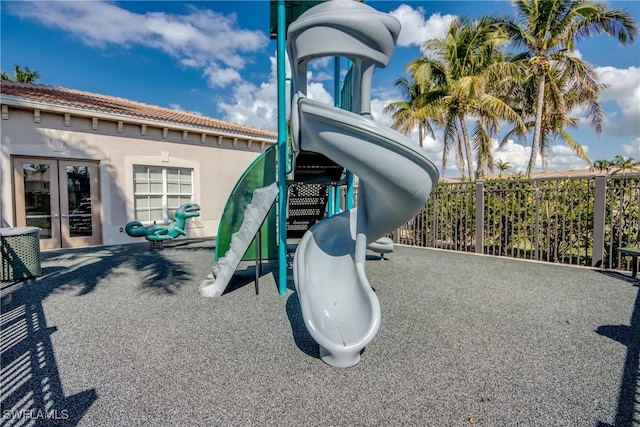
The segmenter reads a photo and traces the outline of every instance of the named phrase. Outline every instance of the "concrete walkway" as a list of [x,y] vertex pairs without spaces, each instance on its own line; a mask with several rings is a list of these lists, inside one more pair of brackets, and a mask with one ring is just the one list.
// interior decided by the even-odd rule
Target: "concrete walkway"
[[39,425],[119,426],[468,426],[640,426],[640,303],[638,283],[626,274],[433,250],[399,247],[385,261],[369,260],[366,270],[381,302],[382,322],[380,332],[363,354],[360,363],[351,369],[335,369],[319,360],[317,346],[305,330],[293,285],[284,297],[277,295],[275,273],[267,267],[257,296],[253,285],[254,265],[243,263],[231,290],[218,299],[202,298],[196,288],[212,267],[212,241],[177,241],[160,251],[150,251],[147,245],[43,252],[43,277],[25,283],[2,308],[0,391],[4,426],[20,425],[27,418]]

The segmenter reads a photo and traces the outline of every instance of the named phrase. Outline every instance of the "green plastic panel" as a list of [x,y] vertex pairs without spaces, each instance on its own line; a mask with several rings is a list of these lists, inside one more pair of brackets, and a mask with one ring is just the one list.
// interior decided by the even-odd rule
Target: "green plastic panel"
[[[227,200],[220,222],[216,239],[215,256],[216,261],[225,256],[230,248],[232,235],[238,231],[243,222],[245,209],[251,202],[253,191],[276,182],[277,146],[273,145],[259,155],[245,171],[236,184]],[[261,229],[262,259],[277,259],[276,209],[274,203]],[[256,241],[254,240],[249,247],[242,260],[256,260]]]

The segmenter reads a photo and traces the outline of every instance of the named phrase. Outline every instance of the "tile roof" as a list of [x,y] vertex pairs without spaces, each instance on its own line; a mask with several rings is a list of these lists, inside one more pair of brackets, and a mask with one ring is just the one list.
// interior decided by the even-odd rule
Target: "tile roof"
[[5,96],[10,96],[57,106],[77,108],[96,112],[117,114],[137,118],[149,119],[164,122],[198,127],[225,132],[235,133],[245,136],[252,136],[269,140],[274,140],[278,134],[274,132],[241,125],[183,111],[160,107],[122,98],[98,94],[60,87],[46,85],[19,83],[4,80],[0,81],[0,95]]

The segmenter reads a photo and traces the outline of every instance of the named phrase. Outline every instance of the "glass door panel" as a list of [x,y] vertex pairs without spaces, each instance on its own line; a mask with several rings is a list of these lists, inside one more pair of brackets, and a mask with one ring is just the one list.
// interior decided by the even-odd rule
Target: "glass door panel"
[[14,163],[14,178],[16,187],[15,198],[17,214],[17,226],[39,227],[40,231],[41,247],[47,249],[59,247],[60,231],[58,195],[58,178],[57,161],[53,160],[33,159],[17,159]]
[[62,235],[62,247],[84,246],[100,243],[98,182],[97,177],[97,164],[93,162],[73,161],[59,161],[60,204]]
[[86,166],[68,166],[66,168],[67,200],[68,203],[66,207],[68,212],[69,230],[70,237],[92,236],[92,230],[91,199],[90,176],[90,168]]

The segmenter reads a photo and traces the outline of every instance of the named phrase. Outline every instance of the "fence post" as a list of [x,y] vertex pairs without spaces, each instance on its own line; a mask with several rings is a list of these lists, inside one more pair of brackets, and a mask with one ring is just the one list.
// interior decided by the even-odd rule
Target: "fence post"
[[534,260],[540,260],[541,255],[540,248],[540,226],[539,221],[540,197],[539,182],[534,180],[535,196],[535,206],[534,229]]
[[476,182],[476,207],[475,242],[475,253],[484,253],[484,181],[480,180]]
[[604,251],[605,227],[606,194],[606,176],[600,175],[595,177],[594,215],[592,258],[592,266],[597,267],[602,267]]

